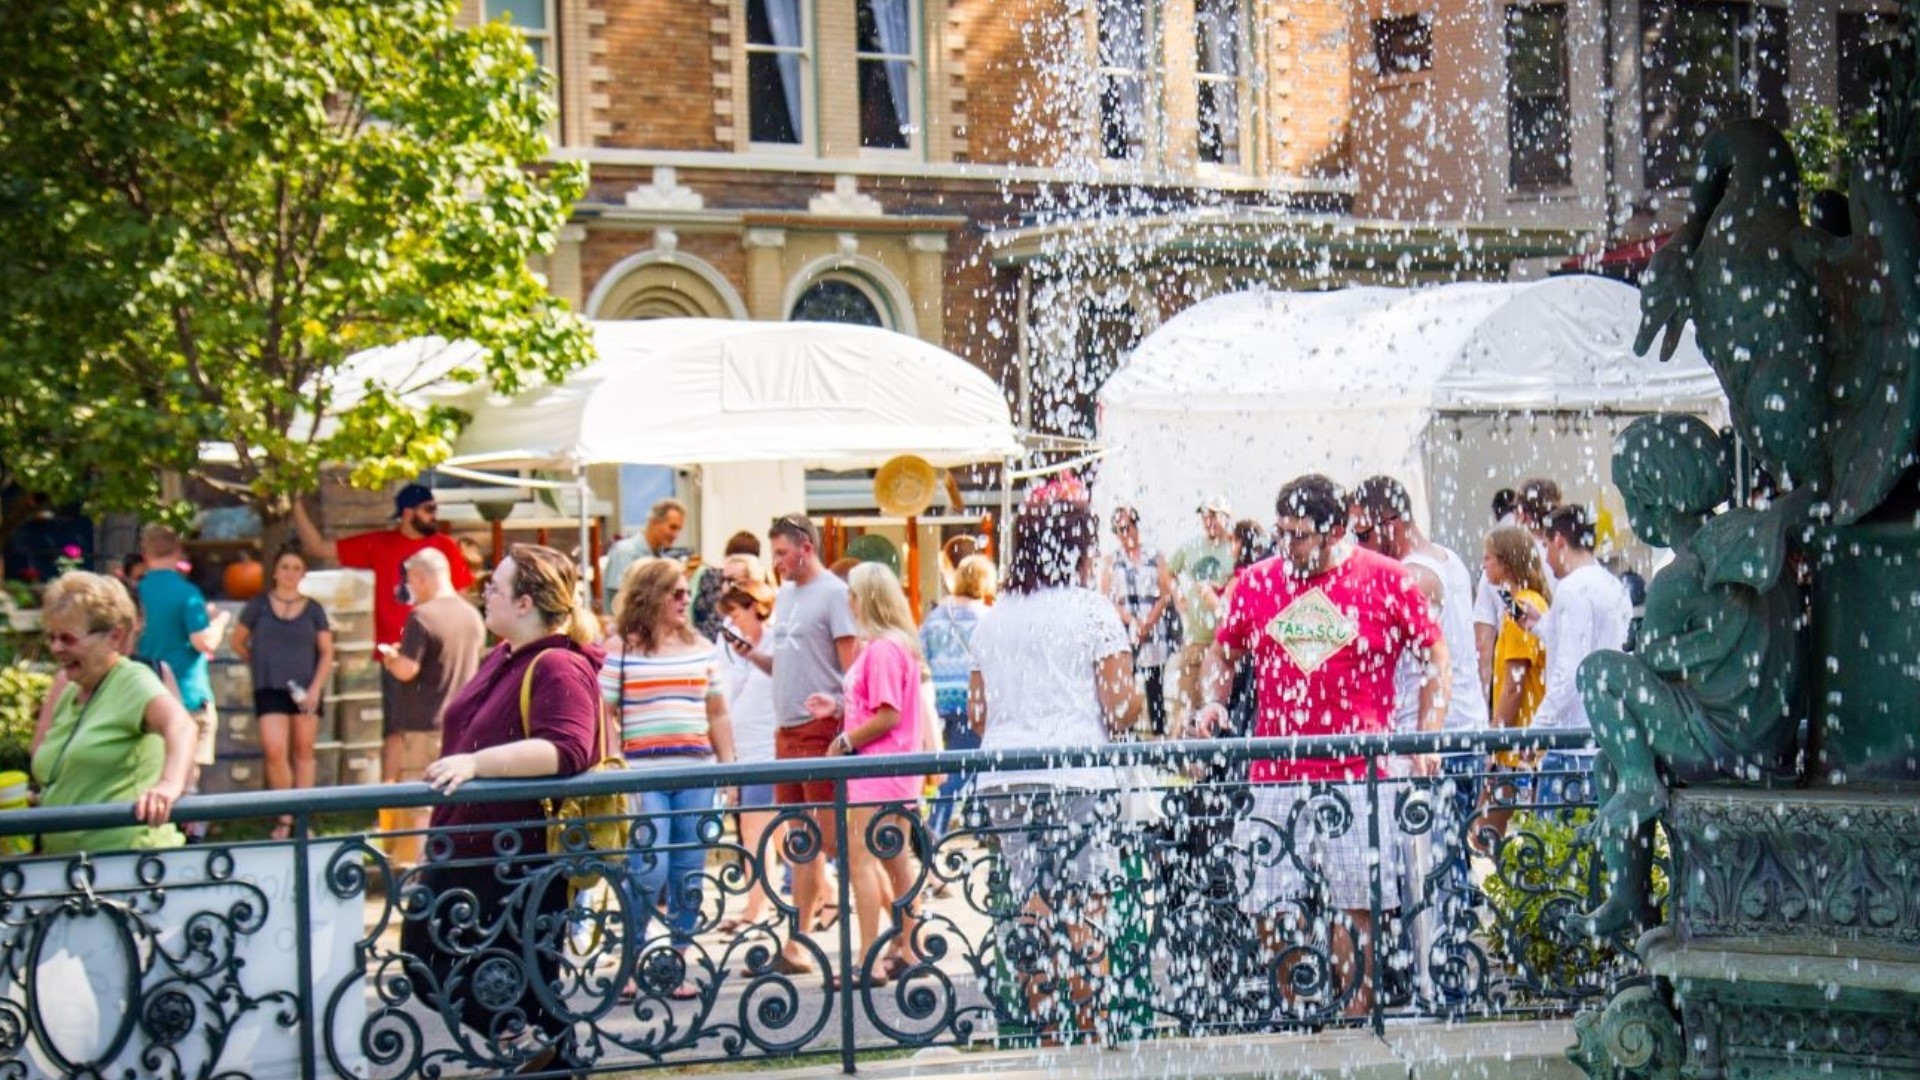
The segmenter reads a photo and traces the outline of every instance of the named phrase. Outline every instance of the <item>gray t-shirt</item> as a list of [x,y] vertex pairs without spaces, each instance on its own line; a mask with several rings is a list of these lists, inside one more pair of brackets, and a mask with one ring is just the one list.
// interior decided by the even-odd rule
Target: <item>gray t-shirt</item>
[[250,599],[239,615],[239,621],[251,634],[249,667],[255,689],[287,690],[289,683],[297,683],[303,690],[311,685],[318,663],[318,634],[329,630],[328,618],[318,602],[307,598],[292,619],[282,618],[274,611],[267,593],[261,592]]
[[384,733],[438,731],[446,703],[474,676],[485,644],[484,622],[472,604],[457,594],[447,594],[416,606],[409,615],[399,646],[399,654],[420,663],[420,670],[412,682],[396,683],[388,700],[394,714],[385,718]]
[[810,721],[804,701],[812,693],[841,694],[843,673],[834,639],[856,635],[856,625],[849,606],[847,585],[832,573],[820,569],[804,587],[789,580],[781,585],[776,598],[773,621],[768,629],[773,666],[773,699],[777,724],[790,728]]

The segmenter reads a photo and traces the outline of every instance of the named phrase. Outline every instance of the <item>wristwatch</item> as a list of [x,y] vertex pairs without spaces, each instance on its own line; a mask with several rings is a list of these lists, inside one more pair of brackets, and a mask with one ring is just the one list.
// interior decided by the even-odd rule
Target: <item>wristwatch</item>
[[845,733],[841,733],[835,737],[832,745],[844,747],[847,754],[851,754],[855,753],[855,748]]

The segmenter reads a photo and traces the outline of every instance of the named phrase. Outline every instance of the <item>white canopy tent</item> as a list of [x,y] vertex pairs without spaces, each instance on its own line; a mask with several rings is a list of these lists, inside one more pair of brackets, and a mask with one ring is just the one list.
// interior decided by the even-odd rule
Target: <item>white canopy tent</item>
[[461,406],[473,415],[447,464],[460,469],[538,468],[574,471],[602,462],[700,467],[702,550],[717,551],[738,527],[760,532],[775,515],[805,505],[805,470],[872,468],[899,454],[916,454],[938,467],[1010,459],[1022,454],[1004,395],[993,379],[968,361],[922,340],[875,328],[830,324],[673,319],[592,324],[599,360],[557,384],[538,386],[510,398],[490,394],[484,385],[436,388],[433,400]]
[[1270,522],[1277,488],[1293,476],[1319,471],[1346,485],[1380,472],[1402,479],[1434,537],[1476,562],[1492,493],[1530,476],[1554,477],[1572,498],[1618,507],[1607,481],[1613,435],[1635,414],[1664,410],[1724,416],[1721,388],[1693,342],[1691,328],[1672,363],[1632,355],[1639,293],[1631,286],[1596,277],[1563,277],[1525,284],[1456,284],[1415,289],[1359,288],[1309,294],[1256,290],[1212,298],[1182,313],[1144,340],[1100,392],[1100,441],[1110,449],[1094,493],[1103,510],[1122,502],[1139,506],[1148,538],[1167,548],[1197,531],[1194,509],[1208,495],[1226,495],[1239,516]]

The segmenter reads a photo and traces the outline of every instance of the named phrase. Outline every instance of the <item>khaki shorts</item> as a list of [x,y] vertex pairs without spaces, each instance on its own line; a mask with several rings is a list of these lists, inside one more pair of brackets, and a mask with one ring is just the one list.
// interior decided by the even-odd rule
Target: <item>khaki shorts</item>
[[382,747],[382,778],[384,782],[409,782],[423,779],[424,769],[439,756],[441,745],[441,733],[437,731],[405,731],[385,735]]
[[196,738],[194,764],[203,767],[215,764],[218,730],[218,709],[212,701],[208,701],[198,710],[192,710],[188,712],[196,727]]

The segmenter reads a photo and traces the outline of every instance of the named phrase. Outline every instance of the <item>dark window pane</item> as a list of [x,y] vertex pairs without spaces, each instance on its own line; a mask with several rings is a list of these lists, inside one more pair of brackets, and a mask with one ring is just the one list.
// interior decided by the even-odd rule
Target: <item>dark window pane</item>
[[850,283],[838,280],[826,280],[809,287],[796,302],[789,321],[845,323],[878,327],[883,326],[880,314],[872,301],[862,290]]
[[1240,72],[1239,55],[1241,31],[1241,0],[1198,0],[1196,7],[1196,54],[1198,69],[1201,74],[1236,75]]
[[1236,166],[1241,163],[1240,114],[1237,83],[1229,81],[1210,81],[1198,83],[1198,151],[1200,160],[1207,163]]
[[888,52],[882,44],[874,6],[874,0],[857,0],[857,51],[871,54]]
[[747,24],[747,40],[749,44],[774,45],[775,41],[767,9],[767,0],[747,0],[746,8]]
[[797,144],[802,141],[801,133],[793,115],[783,68],[798,68],[798,58],[766,53],[749,52],[748,57],[748,99],[750,139],[754,142],[788,144]]
[[1651,0],[1643,5],[1643,129],[1648,187],[1666,188],[1690,184],[1697,150],[1714,128],[1729,119],[1749,115],[1749,102],[1742,70],[1741,26],[1749,22],[1750,9],[1745,4],[1691,3],[1678,0]]
[[[907,63],[895,61],[861,60],[858,65],[861,146],[870,148],[907,149],[911,143],[907,122],[910,118],[907,96],[910,92],[906,82],[909,69]],[[890,77],[889,68],[894,69]]]
[[1561,5],[1509,7],[1506,22],[1506,63],[1508,75],[1509,179],[1515,189],[1565,185],[1571,181],[1571,139],[1566,56],[1566,12]]
[[1863,12],[1842,12],[1837,15],[1836,36],[1838,51],[1838,105],[1841,119],[1849,119],[1868,109],[1876,100],[1890,93],[1893,50],[1892,44],[1898,33],[1898,20],[1891,15]]
[[1783,129],[1790,125],[1791,119],[1787,93],[1790,73],[1787,17],[1784,11],[1760,5],[1752,11],[1750,27],[1742,38],[1750,41],[1750,59],[1746,66],[1751,115],[1760,117]]
[[1103,76],[1101,103],[1102,131],[1102,151],[1106,158],[1116,160],[1138,160],[1144,151],[1144,113],[1143,84],[1139,78],[1124,76]]
[[1099,60],[1102,67],[1139,71],[1145,69],[1147,53],[1145,10],[1143,0],[1101,0],[1098,13]]
[[1432,65],[1432,40],[1430,16],[1423,13],[1372,20],[1372,32],[1376,70],[1381,75],[1386,76],[1429,70]]

